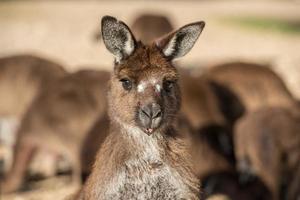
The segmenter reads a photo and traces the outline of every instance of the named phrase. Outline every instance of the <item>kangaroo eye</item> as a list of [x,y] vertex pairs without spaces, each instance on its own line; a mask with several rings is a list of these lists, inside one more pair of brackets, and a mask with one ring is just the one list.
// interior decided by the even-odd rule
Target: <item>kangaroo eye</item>
[[173,81],[167,80],[165,81],[163,86],[165,91],[167,92],[171,92],[173,87],[174,87],[175,82]]
[[128,79],[121,79],[120,82],[121,82],[124,89],[129,91],[130,89],[131,91],[132,86],[132,82]]

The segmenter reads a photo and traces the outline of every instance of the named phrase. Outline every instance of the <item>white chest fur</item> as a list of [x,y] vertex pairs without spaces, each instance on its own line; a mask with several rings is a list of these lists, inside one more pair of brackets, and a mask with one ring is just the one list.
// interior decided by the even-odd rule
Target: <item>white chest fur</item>
[[187,188],[182,180],[182,178],[176,170],[170,166],[164,156],[164,152],[160,150],[160,147],[158,142],[159,138],[159,133],[153,133],[157,135],[148,136],[139,130],[140,129],[130,127],[127,131],[128,136],[133,140],[135,140],[136,146],[136,151],[131,153],[134,154],[131,159],[127,160],[122,167],[112,179],[110,184],[107,185],[105,199],[187,199]]

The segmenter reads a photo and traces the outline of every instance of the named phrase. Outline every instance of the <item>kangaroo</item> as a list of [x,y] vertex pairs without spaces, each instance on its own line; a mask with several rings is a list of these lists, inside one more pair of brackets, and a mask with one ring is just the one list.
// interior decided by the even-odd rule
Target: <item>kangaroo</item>
[[24,116],[17,134],[18,135],[15,150],[15,154],[12,167],[4,181],[1,185],[2,192],[5,193],[13,192],[19,189],[22,185],[26,169],[31,160],[32,156],[41,149],[50,151],[64,157],[70,161],[73,172],[73,178],[74,182],[79,182],[81,172],[80,157],[81,148],[85,139],[86,135],[96,121],[99,115],[103,115],[106,108],[106,96],[105,92],[110,73],[104,71],[86,70],[82,70],[72,74],[68,74],[60,79],[38,95]]
[[[261,178],[272,194],[274,199],[281,199],[296,200],[296,194],[299,199],[299,183],[300,175],[299,171],[300,167],[300,116],[295,107],[293,110],[282,107],[267,107],[248,114],[241,118],[237,124],[235,134],[235,148],[237,160],[237,167],[243,174],[242,178],[246,178],[255,175]],[[292,198],[290,194],[295,194]]]
[[4,159],[4,172],[8,169],[11,164],[12,156],[9,152],[11,152],[15,142],[15,133],[24,114],[39,92],[55,82],[66,74],[64,68],[59,64],[51,61],[47,59],[31,55],[15,55],[6,57],[0,58],[0,141],[1,149],[6,152],[1,155],[2,159]]
[[169,34],[150,45],[145,45],[141,42],[137,42],[127,25],[113,17],[104,16],[101,23],[103,40],[106,47],[115,57],[114,71],[111,76],[110,87],[108,94],[109,104],[109,115],[111,122],[110,132],[97,155],[93,170],[82,190],[78,199],[185,199],[198,199],[199,191],[199,183],[192,171],[188,154],[188,146],[174,128],[174,121],[180,108],[180,90],[177,81],[179,77],[176,68],[171,64],[171,60],[183,56],[189,52],[198,38],[204,27],[204,22],[198,22],[186,25],[176,31]]
[[233,123],[246,112],[250,112],[266,106],[274,106],[295,107],[296,102],[292,95],[280,77],[267,66],[250,63],[234,62],[236,63],[229,63],[216,66],[211,68],[205,75],[211,80],[213,87],[221,99],[221,106],[223,111],[229,122]]
[[[194,129],[198,130],[198,133],[202,133],[212,138],[206,142],[214,143],[210,145],[213,145],[217,151],[225,156],[230,162],[234,162],[234,155],[232,147],[231,131],[227,124],[222,112],[220,110],[218,106],[218,99],[211,87],[209,81],[202,77],[192,77],[188,70],[180,69],[181,80],[180,83],[182,94],[182,110],[185,115],[191,122]],[[174,29],[170,19],[164,15],[144,13],[145,14],[138,15],[134,20],[132,24],[132,31],[136,38],[147,44],[151,43],[155,39],[168,33]],[[98,37],[102,37],[100,33]]]
[[[200,180],[209,174],[215,173],[228,170],[229,171],[233,170],[233,165],[226,157],[220,153],[220,150],[216,144],[216,138],[211,136],[214,132],[211,130],[206,130],[209,126],[217,125],[225,121],[217,121],[215,117],[220,113],[217,112],[216,105],[210,104],[215,102],[215,98],[209,99],[210,95],[213,95],[211,89],[205,87],[206,90],[201,90],[202,86],[208,86],[205,84],[200,83],[200,87],[190,87],[197,91],[195,98],[199,102],[195,102],[195,106],[201,113],[195,117],[201,118],[193,127],[190,119],[185,116],[186,112],[179,115],[176,125],[176,129],[182,134],[192,139],[192,148],[191,149],[193,161],[193,165],[195,173]],[[98,120],[89,132],[85,142],[84,143],[81,154],[83,170],[83,181],[88,176],[91,170],[97,150],[101,147],[102,143],[108,135],[109,129],[109,121],[106,112],[104,116],[100,116]],[[181,77],[181,89],[189,93],[193,93],[193,91],[189,91],[188,88],[184,88],[189,84],[182,84],[183,82],[187,81],[188,77],[185,73],[180,73]],[[204,115],[207,115],[207,113],[211,113],[212,115],[208,122]],[[207,104],[211,105],[212,109],[208,108]],[[193,102],[188,105],[193,107]],[[184,103],[189,103],[189,100]],[[187,99],[191,98],[190,95]],[[213,115],[215,111],[216,115]]]
[[[170,19],[166,15],[160,14],[145,13],[138,15],[133,21],[131,25],[132,31],[135,36],[137,40],[140,40],[147,44],[149,44],[152,42],[156,39],[174,30],[174,28],[172,24]],[[102,34],[101,36],[101,32],[97,32],[95,35],[95,39],[97,40],[101,40]]]
[[[182,110],[185,115],[192,124],[193,128],[198,130],[207,128],[212,132],[213,127],[216,129],[221,129],[227,126],[226,125],[223,113],[221,113],[218,107],[217,97],[212,90],[209,82],[203,77],[192,77],[188,70],[180,69],[179,71],[181,78],[180,83],[182,94]],[[160,37],[170,32],[174,29],[170,19],[166,15],[152,14],[145,13],[140,15],[136,18],[132,24],[132,31],[135,36],[140,40],[147,43],[151,43],[155,39]]]
[[[233,165],[228,158],[228,154],[223,155],[221,150],[226,149],[227,154],[230,147],[230,154],[232,153],[232,143],[227,144],[230,141],[225,141],[226,145],[221,145],[222,149],[218,145],[224,141],[218,141],[219,132],[225,134],[220,136],[221,137],[232,136],[226,130],[225,120],[217,105],[217,98],[210,87],[209,82],[204,79],[198,79],[196,80],[184,70],[179,70],[181,78],[179,83],[180,83],[182,94],[182,101],[184,109],[181,110],[177,124],[178,125],[177,129],[186,136],[192,138],[192,153],[194,164],[195,173],[199,179],[209,174],[227,170],[233,170]],[[100,116],[97,122],[89,132],[82,149],[83,151],[81,154],[83,170],[83,179],[84,181],[89,174],[97,151],[108,134],[109,124],[107,113],[103,116]]]

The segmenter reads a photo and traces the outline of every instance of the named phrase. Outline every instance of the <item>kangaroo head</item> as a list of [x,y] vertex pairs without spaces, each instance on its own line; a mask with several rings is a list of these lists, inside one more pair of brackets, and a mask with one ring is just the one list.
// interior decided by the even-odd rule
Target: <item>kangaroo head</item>
[[109,16],[102,17],[102,35],[105,46],[115,56],[115,62],[114,71],[111,77],[111,82],[109,96],[111,120],[118,122],[120,124],[138,128],[149,135],[160,129],[166,128],[173,120],[180,108],[180,92],[178,82],[179,75],[176,69],[172,64],[172,60],[184,56],[191,50],[203,29],[205,24],[204,22],[198,22],[186,25],[175,31],[157,40],[149,45],[145,45],[141,42],[136,40],[131,31],[125,23]]

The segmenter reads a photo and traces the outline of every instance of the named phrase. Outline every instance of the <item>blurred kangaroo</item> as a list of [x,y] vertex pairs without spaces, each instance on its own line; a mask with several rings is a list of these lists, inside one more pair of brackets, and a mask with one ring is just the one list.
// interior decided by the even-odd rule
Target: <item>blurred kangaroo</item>
[[40,91],[45,89],[50,85],[66,74],[64,68],[59,64],[51,61],[47,59],[31,55],[15,55],[6,57],[0,58],[0,148],[6,152],[2,155],[4,158],[5,169],[9,167],[12,159],[10,153],[15,141],[15,133],[18,127],[18,125],[24,114],[35,98]]
[[0,115],[6,117],[13,117],[20,118],[25,112],[38,92],[54,82],[59,78],[65,75],[65,71],[61,65],[46,59],[30,55],[19,55],[6,57],[0,59],[0,102]]
[[137,40],[141,40],[142,41],[146,44],[150,44],[152,42],[156,39],[174,30],[174,28],[169,17],[165,15],[161,14],[156,14],[144,13],[142,14],[137,16],[130,27],[132,27],[132,31],[134,35],[135,35]]
[[82,150],[82,146],[89,131],[99,116],[103,116],[106,111],[106,90],[109,77],[109,73],[104,71],[86,70],[82,70],[72,74],[68,74],[60,79],[38,95],[26,113],[21,123],[18,133],[13,164],[11,169],[1,186],[2,192],[6,193],[18,190],[22,185],[25,173],[33,155],[40,150],[47,150],[53,153],[64,157],[70,161],[72,168],[74,181],[79,181],[81,172],[80,155]]
[[181,80],[180,80],[182,95],[182,111],[187,118],[190,122],[193,128],[196,132],[195,133],[200,140],[206,140],[205,145],[209,145],[216,150],[221,154],[227,158],[230,162],[234,163],[234,157],[232,139],[232,135],[230,127],[227,122],[223,113],[219,106],[220,102],[219,98],[214,91],[210,83],[210,81],[207,77],[203,76],[192,76],[188,70],[180,69]]
[[180,89],[177,81],[179,77],[177,70],[171,63],[172,59],[183,56],[191,50],[204,27],[204,22],[198,22],[187,25],[159,40],[155,44],[147,45],[136,41],[127,25],[113,17],[105,16],[102,20],[102,34],[105,47],[116,57],[114,71],[111,76],[111,86],[108,93],[109,105],[109,115],[111,122],[110,132],[98,153],[92,173],[85,184],[78,199],[142,199],[198,199],[199,191],[198,181],[192,170],[188,157],[187,147],[174,128],[174,122],[180,107]]
[[233,123],[246,112],[250,111],[254,111],[262,107],[269,106],[275,106],[294,107],[296,103],[295,100],[280,77],[267,66],[251,63],[234,62],[236,63],[229,63],[216,66],[211,68],[205,75],[212,81],[212,85],[221,100],[221,107],[225,115],[230,122]]
[[[135,35],[137,40],[141,40],[142,41],[146,44],[150,44],[152,42],[156,39],[174,30],[174,28],[169,17],[163,14],[145,13],[139,15],[134,19],[132,24],[131,25],[132,31],[134,35]],[[95,39],[97,40],[101,40],[102,38],[101,32],[97,32],[95,35]]]
[[297,108],[291,109],[280,107],[266,107],[246,115],[238,121],[235,133],[235,148],[237,160],[238,160],[237,167],[243,174],[241,178],[245,179],[254,175],[260,177],[272,193],[274,199],[298,200],[300,196],[300,186],[299,182],[300,178],[300,116]]

